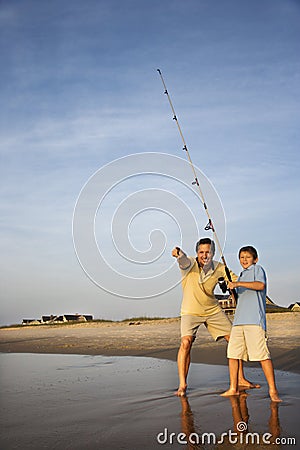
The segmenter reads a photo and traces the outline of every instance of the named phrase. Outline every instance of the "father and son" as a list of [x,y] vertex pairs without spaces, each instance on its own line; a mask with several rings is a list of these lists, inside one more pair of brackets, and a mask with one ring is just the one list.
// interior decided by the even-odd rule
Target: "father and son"
[[181,307],[181,343],[177,358],[179,381],[179,386],[176,394],[183,397],[186,393],[188,373],[191,359],[191,349],[200,325],[204,324],[215,341],[223,338],[228,342],[227,353],[229,364],[230,388],[221,395],[226,397],[239,395],[239,389],[259,388],[260,385],[249,382],[245,377],[243,371],[243,361],[259,361],[269,386],[269,394],[272,401],[280,402],[275,380],[273,365],[266,341],[266,292],[267,284],[265,270],[257,264],[258,256],[256,249],[251,246],[242,247],[239,252],[239,259],[243,270],[238,278],[232,271],[231,280],[226,284],[229,290],[235,289],[238,295],[238,300],[233,323],[228,318],[221,308],[214,295],[214,290],[220,277],[226,278],[225,268],[224,264],[214,261],[215,247],[214,241],[209,238],[202,238],[196,244],[196,258],[187,256],[178,246],[172,250],[172,256],[176,257],[181,271],[183,296]]

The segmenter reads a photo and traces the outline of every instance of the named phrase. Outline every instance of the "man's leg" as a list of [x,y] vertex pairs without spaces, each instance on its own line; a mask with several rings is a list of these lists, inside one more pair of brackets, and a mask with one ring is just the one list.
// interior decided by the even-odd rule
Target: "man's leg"
[[268,359],[260,361],[263,371],[269,386],[269,393],[270,397],[273,402],[280,402],[283,401],[279,398],[277,389],[275,381],[275,377],[274,372],[272,361],[271,359]]
[[187,384],[187,379],[190,363],[190,354],[193,340],[193,336],[184,336],[181,340],[181,344],[178,352],[177,361],[178,367],[179,383],[179,387],[176,393],[177,396],[184,396],[186,392]]

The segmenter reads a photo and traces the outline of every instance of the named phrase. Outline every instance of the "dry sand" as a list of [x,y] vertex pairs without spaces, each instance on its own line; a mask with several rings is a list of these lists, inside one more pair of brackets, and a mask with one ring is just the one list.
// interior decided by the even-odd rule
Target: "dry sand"
[[[58,326],[31,326],[4,328],[0,330],[0,352],[9,353],[45,353],[126,356],[141,356],[167,359],[175,361],[180,340],[180,322],[178,318],[151,320],[136,322],[131,325],[127,322],[97,322]],[[270,348],[275,369],[300,373],[299,354],[300,330],[300,313],[296,312],[267,314],[267,322]],[[192,361],[196,363],[217,364],[227,364],[226,355],[226,341],[215,343],[204,327],[200,327],[192,352]]]

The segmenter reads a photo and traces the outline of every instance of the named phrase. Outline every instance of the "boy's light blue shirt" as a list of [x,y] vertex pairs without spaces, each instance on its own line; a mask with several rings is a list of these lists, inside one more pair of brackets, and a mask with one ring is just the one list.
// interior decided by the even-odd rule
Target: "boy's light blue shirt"
[[253,264],[248,269],[244,269],[241,273],[238,281],[250,282],[257,281],[263,282],[266,285],[263,291],[257,291],[240,287],[236,288],[238,295],[238,301],[234,318],[233,325],[260,325],[266,331],[266,292],[267,284],[266,275],[264,269],[260,266]]

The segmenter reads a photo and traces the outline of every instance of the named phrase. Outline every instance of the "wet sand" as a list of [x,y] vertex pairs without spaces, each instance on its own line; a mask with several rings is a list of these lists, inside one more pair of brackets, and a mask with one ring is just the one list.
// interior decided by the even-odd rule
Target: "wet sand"
[[[256,443],[249,448],[265,449],[271,446],[262,439],[272,442],[272,448],[282,448],[274,442],[280,438],[282,444],[297,447],[294,442],[299,442],[298,412],[299,406],[299,329],[300,313],[286,313],[267,315],[271,351],[275,368],[277,383],[283,402],[279,404],[270,403],[266,381],[260,367],[246,364],[246,377],[261,384],[261,389],[248,390],[237,398],[224,398],[219,395],[228,387],[228,371],[225,353],[227,344],[213,342],[203,326],[194,345],[187,398],[177,398],[174,394],[177,384],[177,369],[175,360],[180,339],[178,319],[142,322],[131,325],[127,323],[90,323],[62,326],[47,326],[0,329],[0,370],[1,374],[0,447],[6,450],[75,449],[149,450],[162,448],[169,449],[217,449],[246,448],[245,440]],[[240,426],[247,428],[243,434],[237,432]]]
[[[237,398],[224,398],[219,395],[226,386],[227,367],[201,364],[191,364],[190,385],[187,398],[179,398],[173,395],[177,382],[176,363],[172,361],[140,357],[114,357],[71,355],[25,354],[1,354],[1,396],[0,423],[1,427],[0,444],[3,449],[38,450],[42,449],[73,450],[79,449],[146,450],[163,448],[170,449],[212,449],[247,448],[242,443],[255,442],[250,448],[267,449],[277,439],[299,439],[298,414],[298,390],[300,375],[287,372],[276,371],[277,382],[282,394],[283,404],[275,404],[270,401],[261,370],[254,368],[248,369],[249,377],[261,383],[261,389],[249,390]],[[198,438],[200,445],[195,446]],[[237,439],[239,444],[234,446]]]
[[[8,328],[0,329],[0,352],[29,353],[48,353],[98,355],[123,356],[141,356],[161,358],[175,361],[180,340],[179,318],[150,321],[135,322],[132,326],[127,322],[121,322],[85,323],[72,325],[54,326],[26,326],[19,328]],[[268,343],[275,368],[286,371],[300,373],[299,345],[300,341],[300,313],[267,313],[267,322],[269,339]],[[192,351],[192,361],[196,363],[227,365],[225,340],[215,343],[207,332],[203,325],[199,330]]]

